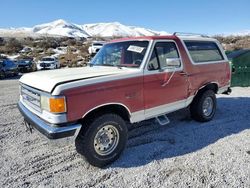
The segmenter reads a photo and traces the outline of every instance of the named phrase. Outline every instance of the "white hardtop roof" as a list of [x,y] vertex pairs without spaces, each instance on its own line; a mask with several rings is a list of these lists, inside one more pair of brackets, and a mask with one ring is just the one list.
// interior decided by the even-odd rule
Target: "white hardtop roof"
[[182,40],[188,40],[203,41],[212,41],[216,42],[217,40],[217,39],[209,37],[206,37],[198,35],[191,35],[193,36],[189,35],[191,36],[176,36]]

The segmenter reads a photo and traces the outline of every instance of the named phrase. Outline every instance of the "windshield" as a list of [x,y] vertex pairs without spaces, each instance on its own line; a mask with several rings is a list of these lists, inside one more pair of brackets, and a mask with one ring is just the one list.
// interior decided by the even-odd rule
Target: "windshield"
[[42,61],[54,61],[54,59],[52,58],[42,58]]
[[15,65],[12,61],[8,60],[5,60],[5,64],[8,66],[14,66]]
[[127,42],[122,42],[112,43],[104,45],[94,58],[91,63],[91,65],[108,66],[130,67],[140,67],[141,64],[145,55],[148,45],[149,41],[125,41]]

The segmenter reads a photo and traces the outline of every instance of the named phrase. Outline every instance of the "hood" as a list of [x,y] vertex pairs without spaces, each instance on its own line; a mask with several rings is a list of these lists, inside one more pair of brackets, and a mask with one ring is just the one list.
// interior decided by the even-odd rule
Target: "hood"
[[130,70],[128,69],[120,69],[116,67],[112,67],[94,66],[95,67],[74,68],[69,68],[53,70],[35,72],[26,74],[21,77],[19,81],[22,83],[34,88],[50,93],[56,85],[60,84],[67,82],[75,81],[83,79],[89,79],[93,78],[106,76],[115,75],[128,72]]

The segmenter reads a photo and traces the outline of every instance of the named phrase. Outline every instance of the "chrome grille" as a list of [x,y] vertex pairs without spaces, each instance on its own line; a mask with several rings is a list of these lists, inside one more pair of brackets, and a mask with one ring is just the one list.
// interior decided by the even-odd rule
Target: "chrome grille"
[[40,63],[40,66],[43,67],[50,67],[52,65],[49,63]]
[[31,89],[21,86],[21,95],[23,102],[32,108],[40,112],[41,110],[40,98],[40,94],[34,90],[32,89]]

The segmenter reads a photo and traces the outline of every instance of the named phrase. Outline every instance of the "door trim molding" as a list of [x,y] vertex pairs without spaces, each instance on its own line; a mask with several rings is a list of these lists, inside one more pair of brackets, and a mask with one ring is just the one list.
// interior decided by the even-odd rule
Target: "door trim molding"
[[161,115],[170,113],[175,111],[178,110],[185,108],[190,105],[193,100],[194,96],[191,96],[186,99],[178,101],[171,103],[166,104],[151,108],[150,109],[142,110],[135,112],[131,113],[130,122],[133,123],[141,121],[148,119],[150,119]]

